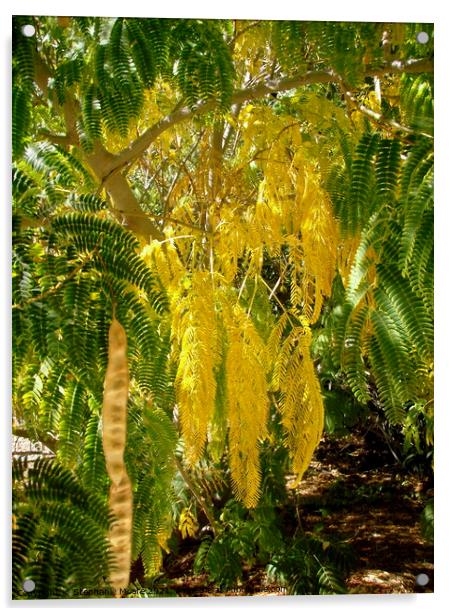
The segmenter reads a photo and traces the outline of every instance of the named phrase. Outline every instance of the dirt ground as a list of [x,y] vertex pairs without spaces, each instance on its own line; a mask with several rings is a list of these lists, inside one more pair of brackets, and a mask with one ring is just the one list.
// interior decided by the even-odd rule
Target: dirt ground
[[[323,438],[303,482],[291,493],[303,529],[308,532],[320,528],[322,534],[336,536],[350,545],[356,557],[347,581],[347,592],[372,594],[433,592],[433,546],[423,539],[420,527],[420,516],[426,499],[433,495],[432,486],[420,481],[416,475],[406,471],[386,454],[382,455],[381,450],[369,448],[363,437],[355,434],[340,438]],[[188,545],[176,558],[172,558],[165,568],[165,587],[179,596],[283,595],[285,590],[266,583],[265,572],[258,568],[245,571],[243,585],[231,592],[222,592],[208,581],[207,575],[194,576],[191,571],[197,547]],[[423,585],[416,582],[420,574],[428,575],[428,583]]]
[[[433,546],[423,539],[420,526],[420,516],[426,499],[433,496],[433,487],[394,464],[388,456],[383,456],[385,461],[381,464],[377,451],[365,447],[362,437],[352,435],[339,439],[322,441],[308,474],[299,489],[302,504],[310,504],[311,512],[307,514],[306,526],[322,523],[324,532],[338,535],[351,545],[357,557],[357,561],[347,581],[347,588],[350,593],[416,593],[433,592],[434,575],[433,558]],[[425,573],[428,577],[427,585],[418,585],[416,577]]]

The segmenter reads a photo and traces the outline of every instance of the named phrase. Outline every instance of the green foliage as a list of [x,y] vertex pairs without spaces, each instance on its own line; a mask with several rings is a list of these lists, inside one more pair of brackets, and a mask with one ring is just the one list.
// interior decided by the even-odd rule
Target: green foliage
[[[376,134],[368,133],[362,138],[349,162],[344,162],[344,172],[335,179],[349,177],[340,190],[338,185],[331,193],[341,220],[344,237],[354,235],[361,238],[346,285],[344,301],[328,318],[327,330],[334,341],[337,365],[341,367],[357,400],[364,403],[370,400],[372,388],[376,387],[381,403],[391,423],[404,423],[409,403],[429,393],[419,391],[420,378],[429,387],[424,375],[430,372],[433,353],[433,286],[432,151],[431,141],[422,137],[412,146],[405,147],[396,139],[382,139]],[[422,241],[418,234],[421,228],[423,232]]]
[[176,441],[176,434],[173,424],[164,411],[146,406],[132,405],[129,410],[128,435],[128,445],[125,456],[127,467],[134,490],[133,541],[133,560],[141,555],[147,576],[157,575],[161,565],[161,549],[165,548],[172,529],[172,505],[174,498],[172,483],[175,471],[174,452]]
[[[284,545],[291,542],[290,530],[284,527],[281,513],[288,507],[288,499],[285,487],[289,463],[287,451],[282,444],[282,427],[276,422],[272,422],[275,443],[263,445],[261,458],[263,476],[262,495],[257,506],[253,510],[248,510],[227,492],[216,523],[215,534],[202,537],[194,562],[193,569],[194,574],[206,572],[210,580],[223,590],[231,588],[244,581],[245,569],[256,565],[265,566],[274,555],[282,550]],[[216,489],[221,492],[221,485]]]
[[166,306],[164,292],[144,262],[135,252],[138,245],[136,238],[117,223],[86,213],[74,213],[54,218],[52,229],[59,237],[63,246],[67,242],[80,253],[90,253],[92,261],[97,270],[119,281],[124,280],[146,293],[149,303],[157,312],[162,313]]
[[383,32],[383,24],[377,27],[373,24],[367,23],[323,22],[302,22],[281,20],[272,22],[272,28],[273,40],[278,59],[281,58],[284,67],[293,71],[333,69],[350,85],[356,84],[363,75],[366,64],[379,61],[382,57],[380,43]]
[[28,92],[18,87],[13,91],[12,108],[12,144],[13,156],[17,157],[22,153],[24,146],[24,141],[30,122],[30,112]]
[[204,539],[201,544],[194,561],[194,573],[198,574],[204,571],[209,572],[209,579],[217,584],[220,589],[226,589],[235,586],[242,577],[242,565],[239,551],[235,551],[232,541],[229,537],[224,537],[213,540],[209,538]]
[[86,429],[83,441],[83,446],[81,468],[83,483],[90,489],[97,489],[103,494],[107,494],[108,482],[102,443],[101,421],[100,408],[94,408],[89,418],[86,423]]
[[45,142],[27,147],[24,158],[34,170],[43,175],[50,176],[51,180],[49,184],[61,189],[78,187],[82,184],[88,190],[94,188],[94,179],[77,156],[64,148]]
[[138,117],[143,105],[143,86],[136,71],[131,63],[130,49],[127,45],[123,18],[118,18],[113,22],[108,42],[99,44],[96,50],[95,63],[95,89],[89,91],[89,99],[84,106],[85,115],[84,124],[89,130],[88,134],[91,138],[95,138],[99,135],[98,106],[100,107],[100,113],[108,131],[126,137],[128,133],[129,123],[132,119]]
[[202,102],[212,98],[218,102],[220,108],[226,109],[233,89],[234,71],[231,56],[218,23],[214,21],[194,20],[180,20],[172,33],[173,38],[172,52],[177,58],[177,66],[175,73],[177,83],[189,106],[193,108],[198,102]]
[[[262,495],[257,506],[253,510],[248,510],[233,498],[230,488],[225,482],[218,482],[209,472],[209,467],[203,472],[205,483],[211,486],[215,485],[216,498],[210,495],[211,502],[215,505],[221,504],[221,510],[216,509],[216,521],[215,534],[205,534],[202,538],[194,562],[193,571],[196,575],[206,571],[210,580],[223,590],[231,588],[243,581],[245,568],[257,565],[264,566],[275,552],[281,549],[284,542],[286,530],[281,519],[281,513],[287,505],[286,477],[289,465],[288,454],[282,443],[282,427],[275,419],[272,423],[274,444],[266,443],[262,448],[261,459],[263,479],[262,484]],[[220,460],[217,466],[221,471],[224,467]]]
[[[345,435],[366,416],[367,410],[363,405],[359,404],[351,392],[346,388],[341,388],[327,389],[323,391],[323,395],[325,404],[325,431],[329,434]],[[332,381],[327,381],[329,387]]]
[[267,568],[267,575],[270,581],[276,582],[286,588],[288,594],[346,594],[345,579],[352,561],[349,546],[338,542],[331,542],[325,538],[300,533],[291,542],[273,556]]
[[296,21],[279,20],[272,23],[272,41],[277,55],[281,62],[284,69],[292,69],[304,70],[306,63],[306,51],[304,43],[305,33],[305,23]]
[[434,125],[433,122],[433,79],[428,75],[422,74],[417,76],[409,75],[404,75],[402,79],[401,98],[401,108],[404,120],[412,128],[429,134],[433,134]]
[[[54,93],[59,105],[63,105],[71,94],[75,93],[80,103],[77,125],[80,139],[85,150],[92,151],[95,143],[110,134],[127,137],[131,121],[138,118],[143,108],[145,91],[153,86],[158,77],[162,77],[178,87],[186,103],[191,107],[202,101],[213,99],[222,111],[226,109],[233,89],[234,71],[230,51],[224,39],[221,23],[213,20],[194,20],[127,18],[85,20],[81,18],[72,18],[69,26],[63,29],[57,25],[55,17],[40,18],[59,42],[58,48],[45,51],[55,58],[55,69],[48,84],[50,93]],[[13,154],[17,159],[22,153],[31,118],[30,95],[35,74],[33,41],[22,34],[21,27],[30,22],[23,16],[13,18]],[[70,48],[75,36],[82,41],[82,49]]]
[[[13,598],[66,598],[71,596],[71,589],[82,586],[94,587],[101,585],[108,568],[108,559],[106,535],[110,518],[106,504],[98,495],[82,486],[76,476],[52,459],[39,459],[29,468],[25,461],[19,458],[13,463]],[[36,586],[33,593],[28,594],[23,591],[23,581],[28,578],[32,579]]]
[[433,499],[427,500],[427,502],[422,512],[421,517],[421,528],[422,534],[425,540],[433,544],[434,538],[434,503]]
[[[108,328],[112,317],[112,304],[116,303],[116,312],[127,330],[131,371],[134,375],[132,389],[153,397],[162,408],[170,409],[172,382],[168,361],[169,335],[158,316],[165,311],[166,301],[162,290],[137,253],[138,242],[133,235],[111,220],[98,217],[107,204],[91,192],[70,191],[54,202],[56,210],[50,231],[42,228],[16,228],[14,239],[13,319],[14,323],[14,413],[17,421],[26,424],[35,438],[49,434],[58,434],[58,462],[79,473],[84,486],[106,497],[109,485],[102,446],[100,419],[103,381],[106,369]],[[171,453],[174,447],[174,430],[163,412],[157,410],[133,413],[134,421],[130,429],[137,450],[131,449],[131,465],[142,470],[135,480],[135,552],[142,553],[148,571],[158,570],[161,549],[171,521]],[[65,151],[47,145],[36,149],[14,169],[13,188],[14,205],[18,212],[34,217],[39,213],[43,185],[47,191],[51,184],[44,179],[47,173],[52,174],[51,182],[60,187],[89,186],[90,177],[75,159]],[[55,583],[49,578],[49,591],[67,596],[67,589],[53,590]],[[48,545],[49,558],[59,545],[53,538]],[[62,554],[50,558],[56,568]],[[82,211],[64,213],[68,208]],[[145,450],[147,465],[142,465]],[[66,557],[71,560],[70,545]]]
[[23,152],[27,136],[31,122],[31,96],[34,86],[33,82],[35,73],[34,66],[34,54],[33,43],[30,37],[25,37],[22,32],[22,27],[33,22],[31,18],[26,16],[21,16],[13,18],[12,39],[12,53],[13,61],[12,65],[13,79],[15,86],[12,93],[12,148],[13,158],[19,157]]
[[197,574],[207,572],[210,580],[223,589],[231,588],[243,579],[243,572],[244,564],[252,565],[258,562],[263,563],[267,562],[270,555],[281,547],[283,540],[282,531],[279,527],[273,504],[267,498],[265,503],[260,503],[258,507],[251,512],[246,510],[242,505],[234,500],[230,500],[226,503],[220,516],[219,528],[214,537],[207,536],[202,539],[195,558],[193,572]]
[[[54,215],[51,230],[16,228],[13,241],[13,278],[14,378],[20,378],[22,385],[17,382],[17,412],[23,407],[22,397],[26,396],[24,413],[46,429],[59,425],[68,439],[67,457],[71,460],[71,451],[78,451],[79,439],[83,437],[85,423],[90,416],[85,401],[87,395],[99,399],[106,362],[108,324],[111,319],[112,303],[122,302],[117,310],[130,334],[130,349],[134,364],[143,368],[136,378],[143,391],[151,391],[161,400],[167,393],[169,380],[167,375],[168,335],[162,328],[162,338],[157,332],[157,314],[165,311],[166,300],[162,289],[136,251],[138,244],[134,236],[115,222],[98,216],[97,212],[105,207],[103,201],[89,192],[68,199],[69,208],[73,202],[85,211]],[[81,169],[72,158],[70,168],[60,163],[68,160],[68,154],[48,147],[44,158],[49,167],[33,169],[21,164],[14,170],[13,185],[14,205],[18,212],[35,215],[40,208],[39,193],[45,171],[49,168],[56,171],[55,184],[64,185],[69,176],[61,171],[67,169],[76,174]],[[35,412],[30,410],[26,374],[40,374],[42,361],[47,366],[40,390],[32,388]],[[73,182],[87,179],[83,171]],[[42,149],[32,161],[42,160]],[[67,404],[69,419],[62,413]]]

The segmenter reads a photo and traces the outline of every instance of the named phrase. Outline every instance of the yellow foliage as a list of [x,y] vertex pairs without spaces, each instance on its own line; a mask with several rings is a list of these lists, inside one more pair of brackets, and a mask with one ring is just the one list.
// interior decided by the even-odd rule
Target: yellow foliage
[[344,287],[348,287],[349,277],[354,261],[356,253],[360,243],[360,234],[342,239],[339,246],[338,251],[337,267],[343,281]]
[[[306,158],[301,141],[299,128],[282,118],[272,121],[268,118],[264,129],[270,142],[268,153],[262,163],[264,178],[261,183],[255,211],[254,221],[260,232],[261,242],[274,252],[276,245],[289,245],[289,261],[292,270],[291,281],[291,302],[294,309],[308,317],[311,322],[315,322],[319,316],[324,297],[329,296],[335,270],[338,239],[338,230],[329,199],[321,187],[318,175],[314,167]],[[248,127],[255,127],[258,123],[256,110],[247,108],[249,117],[245,122]],[[255,144],[252,132],[245,141],[244,149]],[[264,117],[269,113],[265,109]]]
[[237,71],[238,78],[243,78],[246,74],[250,78],[259,76],[265,69],[265,63],[268,61],[266,51],[268,50],[269,28],[269,22],[261,21],[255,23],[243,20],[238,20],[235,22],[237,31],[233,50],[234,54],[234,61]]
[[[304,326],[295,326],[281,344],[272,373],[272,389],[280,392],[282,421],[286,434],[286,442],[291,455],[293,472],[297,475],[295,482],[300,481],[310,462],[315,449],[319,442],[323,430],[324,416],[324,408],[318,378],[310,354],[311,334],[308,324]],[[277,326],[278,335],[281,329],[280,322]]]
[[268,402],[266,375],[268,360],[265,346],[249,317],[237,303],[232,307],[223,304],[223,314],[227,328],[228,344],[226,364],[227,409],[229,428],[229,453],[231,474],[235,495],[248,507],[253,507],[258,503],[260,478],[259,443],[267,435]]
[[[171,188],[167,204],[170,212],[163,242],[154,241],[142,251],[142,256],[159,277],[167,291],[170,301],[173,347],[170,355],[177,363],[175,386],[181,428],[188,465],[194,465],[203,453],[207,438],[221,447],[227,427],[232,484],[236,495],[249,508],[258,502],[260,481],[259,446],[267,434],[268,392],[273,390],[281,401],[281,410],[295,473],[299,479],[307,467],[321,434],[323,423],[323,406],[319,385],[310,354],[310,325],[318,320],[325,297],[329,296],[336,269],[339,235],[330,200],[321,185],[318,166],[311,160],[312,153],[301,138],[300,121],[288,116],[276,115],[271,108],[245,105],[234,122],[240,133],[234,156],[222,160],[214,146],[214,126],[205,129],[199,138],[197,158],[189,173],[183,168]],[[280,278],[290,287],[290,304],[264,343],[250,318],[254,296],[246,313],[239,301],[247,281],[260,279],[265,256],[280,263]],[[222,360],[224,364],[224,386],[217,392],[217,373]],[[311,116],[323,108],[320,101],[314,100],[310,110]],[[217,394],[225,399],[219,406]],[[221,408],[221,413],[215,417],[215,408]]]
[[196,533],[198,529],[198,524],[195,517],[192,513],[189,508],[184,508],[180,514],[178,528],[181,533],[182,539],[189,537],[195,537]]
[[169,549],[167,543],[172,533],[173,527],[171,516],[167,516],[165,519],[160,519],[156,524],[154,520],[148,522],[144,532],[145,538],[142,549],[142,556],[145,567],[146,574],[150,576],[155,575],[161,570],[163,558],[162,550],[168,553]]
[[207,272],[195,271],[191,279],[191,285],[173,306],[172,323],[172,336],[179,349],[179,362],[175,383],[177,400],[180,416],[181,428],[186,450],[186,460],[189,465],[194,464],[201,456],[206,441],[208,425],[213,417],[216,388],[214,370],[219,360],[217,333],[217,322],[214,293],[211,278]]
[[181,280],[186,274],[186,270],[180,260],[174,243],[170,239],[163,244],[157,240],[153,240],[150,244],[144,247],[141,253],[142,257],[151,269],[156,272],[170,296],[177,290]]

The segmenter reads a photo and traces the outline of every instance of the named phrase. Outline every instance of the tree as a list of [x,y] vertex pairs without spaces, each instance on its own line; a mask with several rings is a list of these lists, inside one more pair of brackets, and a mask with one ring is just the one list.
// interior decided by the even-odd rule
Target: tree
[[[59,463],[74,473],[86,488],[98,491],[108,500],[132,547],[132,559],[142,556],[147,573],[157,571],[172,527],[172,479],[177,468],[185,475],[204,457],[228,461],[234,494],[248,509],[256,506],[260,497],[262,444],[272,436],[273,425],[279,424],[297,482],[301,480],[322,434],[324,417],[321,376],[327,361],[341,374],[360,403],[376,398],[392,423],[410,426],[410,436],[418,438],[421,421],[426,425],[425,438],[431,441],[432,397],[433,231],[432,26],[410,24],[324,23],[209,20],[18,17],[13,20],[13,216],[14,431],[51,444]],[[127,557],[117,574],[127,586],[130,564]],[[26,38],[21,27],[32,22],[37,35]],[[425,46],[415,41],[420,29],[430,34]],[[118,486],[129,506],[116,508]],[[208,503],[200,500],[214,525]],[[175,452],[179,438],[183,460]]]

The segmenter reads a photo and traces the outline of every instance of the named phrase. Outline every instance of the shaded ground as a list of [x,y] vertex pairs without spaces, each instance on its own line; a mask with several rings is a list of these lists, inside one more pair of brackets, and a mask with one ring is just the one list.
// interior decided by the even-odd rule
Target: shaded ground
[[[348,591],[354,593],[408,593],[433,591],[433,547],[423,539],[420,527],[420,517],[426,498],[433,496],[433,490],[415,476],[388,462],[379,464],[378,452],[365,448],[363,437],[349,436],[342,439],[324,441],[319,448],[308,475],[298,491],[305,515],[305,528],[312,528],[317,524],[323,524],[323,532],[335,534],[344,539],[351,545],[357,557],[357,561],[347,581]],[[424,587],[415,582],[419,574],[426,574],[430,580]]]
[[[327,537],[331,535],[343,539],[352,547],[356,560],[347,581],[348,593],[409,593],[433,591],[433,547],[422,538],[420,527],[420,515],[426,499],[432,495],[432,488],[394,464],[390,457],[384,456],[381,449],[369,447],[363,436],[349,435],[342,438],[324,439],[317,450],[316,455],[301,485],[292,492],[297,517],[305,531],[319,531]],[[186,543],[181,553],[167,562],[165,568],[166,588],[180,596],[245,595],[278,595],[286,593],[276,585],[268,585],[263,569],[252,569],[245,572],[243,585],[233,591],[223,592],[208,581],[207,575],[195,576],[191,573],[197,546]],[[423,586],[416,583],[416,577],[421,574],[428,575],[428,583]]]

